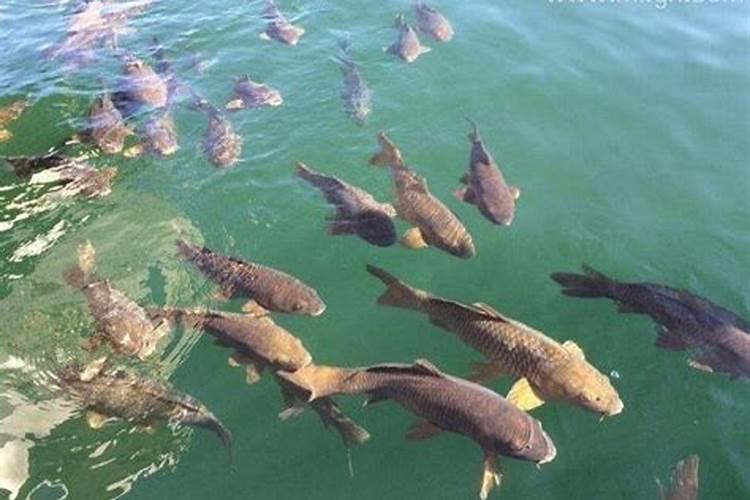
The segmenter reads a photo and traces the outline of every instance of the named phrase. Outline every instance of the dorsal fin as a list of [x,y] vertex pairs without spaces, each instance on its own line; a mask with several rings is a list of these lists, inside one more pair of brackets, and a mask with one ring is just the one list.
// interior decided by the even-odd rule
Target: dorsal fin
[[507,322],[513,322],[513,320],[504,315],[492,307],[485,303],[480,302],[472,303],[472,306],[480,311],[489,315],[503,320]]
[[413,364],[389,363],[375,365],[365,368],[365,371],[371,372],[412,374],[427,375],[443,377],[444,375],[437,367],[430,362],[424,359],[418,359]]

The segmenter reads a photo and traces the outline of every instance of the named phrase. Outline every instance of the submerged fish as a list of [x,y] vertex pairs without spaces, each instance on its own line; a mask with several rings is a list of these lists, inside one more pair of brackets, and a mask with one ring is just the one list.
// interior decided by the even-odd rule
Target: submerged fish
[[106,93],[97,97],[89,112],[88,127],[84,135],[92,141],[100,150],[106,154],[115,154],[121,152],[124,146],[125,139],[133,133],[123,122],[123,116],[114,104],[109,94]]
[[124,151],[124,156],[129,157],[135,157],[147,153],[164,158],[174,155],[179,149],[177,133],[174,120],[170,111],[164,111],[164,112],[152,114],[145,123],[140,133],[141,142],[129,148]]
[[328,233],[332,235],[349,234],[355,234],[369,243],[383,247],[393,245],[396,240],[396,232],[392,220],[396,213],[392,205],[378,202],[372,195],[335,177],[321,174],[311,169],[305,164],[297,162],[297,175],[323,192],[328,202],[336,206],[336,213],[329,218],[331,222],[328,227]]
[[343,74],[344,80],[344,86],[341,94],[347,114],[359,125],[364,125],[367,121],[372,109],[372,91],[367,84],[363,77],[358,64],[352,59],[350,45],[348,40],[341,43],[342,55],[335,58],[339,65]]
[[450,22],[441,12],[420,0],[415,2],[415,10],[418,26],[421,31],[429,34],[438,41],[445,42],[450,41],[454,35],[454,30]]
[[413,62],[421,55],[431,51],[431,49],[422,45],[413,27],[404,20],[403,14],[399,14],[394,21],[394,26],[399,31],[398,40],[386,49],[387,52],[396,56],[409,63]]
[[492,156],[486,148],[479,134],[477,124],[472,121],[473,131],[468,135],[472,145],[469,163],[469,173],[460,179],[466,186],[459,188],[454,194],[458,199],[477,206],[480,212],[490,221],[499,225],[509,226],[513,220],[515,208],[515,201],[520,195],[520,190],[516,187],[507,184],[500,170]]
[[676,464],[669,488],[664,488],[661,483],[657,480],[660,490],[662,500],[697,500],[699,491],[699,455],[690,455],[685,459],[680,461]]
[[218,254],[207,248],[194,246],[180,239],[177,243],[179,255],[184,259],[192,263],[209,279],[219,285],[220,298],[228,299],[240,297],[250,299],[243,309],[247,312],[262,315],[272,312],[294,313],[315,316],[322,314],[327,308],[316,291],[292,276],[279,270],[236,258],[231,258]]
[[586,361],[582,350],[572,340],[561,344],[529,326],[505,316],[485,304],[477,303],[470,306],[436,296],[408,285],[381,269],[367,265],[367,271],[387,285],[387,291],[377,299],[379,304],[423,312],[429,317],[431,323],[455,334],[459,339],[485,356],[489,364],[475,364],[475,372],[471,378],[476,381],[486,381],[504,374],[508,374],[518,378],[508,395],[508,400],[527,411],[542,405],[548,399],[564,401],[605,416],[614,416],[623,410],[623,403],[607,377]]
[[150,66],[133,55],[123,55],[123,76],[121,82],[121,88],[122,96],[136,109],[142,106],[154,108],[162,108],[167,106],[170,94],[168,82]]
[[661,325],[656,343],[657,347],[675,351],[693,350],[697,353],[690,362],[691,366],[706,371],[728,374],[733,378],[750,376],[750,324],[734,313],[690,292],[652,283],[630,283],[613,280],[585,265],[583,265],[584,274],[554,273],[550,277],[564,287],[563,293],[568,296],[587,298],[609,298],[617,303],[619,312],[645,314]]
[[31,103],[27,99],[22,99],[10,103],[0,107],[0,142],[4,142],[12,138],[13,134],[7,127],[13,122],[18,119]]
[[102,427],[108,418],[120,418],[136,424],[150,425],[160,420],[203,428],[216,432],[231,455],[232,435],[221,421],[202,403],[193,397],[175,390],[161,382],[136,375],[123,370],[105,369],[103,358],[82,369],[72,366],[65,367],[58,374],[59,385],[76,398],[89,410],[87,421],[92,428]]
[[238,160],[242,150],[243,141],[241,136],[235,132],[234,128],[231,123],[221,111],[204,99],[199,99],[194,106],[205,113],[208,118],[208,124],[203,136],[202,146],[210,162],[217,167],[227,167],[235,164]]
[[288,45],[296,45],[305,32],[303,28],[291,24],[278,8],[274,0],[267,0],[267,6],[263,15],[268,21],[265,30],[260,36],[263,40],[269,40],[273,39]]
[[2,157],[3,160],[10,164],[15,174],[19,177],[30,177],[33,173],[48,169],[73,163],[75,160],[62,154],[55,150],[44,155],[34,156]]
[[[154,320],[164,319],[191,328],[200,329],[214,336],[218,345],[231,348],[234,352],[230,358],[230,364],[246,366],[246,381],[250,384],[259,381],[265,368],[269,368],[275,374],[278,370],[295,371],[311,364],[312,358],[299,339],[272,321],[268,316],[256,317],[245,314],[236,314],[209,310],[161,309],[148,309],[149,316]],[[331,398],[321,398],[309,404],[327,426],[333,426],[338,431],[346,445],[362,443],[370,438],[368,432],[349,419]],[[284,417],[297,412],[300,399],[304,404],[304,398],[296,391],[296,387],[278,378],[286,408],[282,413]]]
[[429,190],[425,179],[417,176],[405,163],[400,152],[383,131],[377,137],[382,150],[369,161],[373,165],[386,165],[391,167],[396,199],[395,208],[398,216],[415,226],[402,237],[401,243],[410,248],[422,248],[428,246],[434,246],[460,258],[471,258],[475,253],[475,248],[470,234],[455,214],[438,200]]
[[513,405],[494,392],[477,384],[444,374],[428,361],[418,360],[413,365],[397,364],[386,364],[354,369],[311,365],[291,373],[280,372],[281,377],[309,392],[309,400],[331,395],[365,393],[370,396],[369,404],[391,398],[421,419],[407,434],[407,439],[425,439],[444,431],[461,434],[477,442],[484,451],[485,456],[480,498],[485,499],[494,485],[500,485],[500,473],[497,466],[497,456],[501,455],[543,464],[555,459],[556,449],[552,441],[542,428],[541,423]]
[[244,75],[236,79],[234,88],[235,96],[224,106],[228,110],[236,110],[266,106],[276,107],[283,103],[283,99],[280,92],[276,89],[264,83],[259,83],[250,79],[248,75]]
[[168,324],[161,322],[151,322],[144,309],[120,291],[114,288],[108,280],[99,279],[95,274],[95,250],[89,241],[78,247],[78,265],[65,273],[66,281],[72,286],[81,290],[87,299],[89,310],[95,321],[96,333],[87,343],[89,348],[96,349],[103,342],[108,342],[115,351],[127,356],[135,356],[142,360],[154,352],[158,343],[169,332]]

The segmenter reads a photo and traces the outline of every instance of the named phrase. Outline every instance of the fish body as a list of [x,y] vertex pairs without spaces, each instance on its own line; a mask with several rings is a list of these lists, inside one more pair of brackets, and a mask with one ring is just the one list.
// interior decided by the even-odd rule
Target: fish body
[[231,258],[218,254],[207,248],[201,248],[180,240],[177,244],[179,253],[182,258],[194,264],[206,277],[219,285],[223,298],[249,298],[256,312],[263,315],[269,311],[301,314],[317,316],[323,313],[326,307],[316,291],[296,278],[279,270],[236,258]]
[[302,28],[294,25],[282,14],[273,0],[267,0],[267,7],[264,13],[264,18],[268,20],[265,30],[260,37],[267,40],[276,40],[287,45],[295,46],[306,31]]
[[163,113],[157,113],[149,117],[144,125],[143,130],[142,139],[144,143],[145,150],[160,157],[165,158],[174,155],[179,149],[178,138],[174,120],[171,113],[167,111]]
[[396,232],[392,219],[396,214],[395,209],[390,204],[378,202],[372,195],[359,188],[347,183],[336,177],[323,175],[313,170],[299,161],[297,167],[297,175],[323,192],[328,202],[335,206],[336,210],[328,229],[329,234],[355,234],[366,241],[374,245],[383,247],[393,245],[396,240]]
[[341,43],[342,55],[335,58],[341,69],[344,80],[344,85],[341,94],[346,112],[358,125],[362,125],[366,124],[372,109],[372,97],[373,93],[364,78],[358,64],[352,59],[350,51],[350,46],[348,42]]
[[509,226],[513,220],[515,209],[515,201],[520,195],[519,189],[507,184],[502,173],[491,154],[486,148],[478,132],[477,127],[474,123],[474,130],[468,135],[472,145],[469,163],[469,173],[461,179],[467,186],[458,189],[455,194],[457,198],[468,203],[476,205],[480,212],[489,220],[495,224]]
[[419,56],[430,51],[431,49],[422,45],[413,27],[409,24],[405,22],[403,14],[400,14],[395,18],[394,25],[398,32],[398,39],[390,46],[385,50],[389,53],[399,57],[403,60],[408,63],[414,62]]
[[254,82],[248,75],[244,75],[236,79],[234,91],[235,93],[234,98],[227,103],[225,108],[229,110],[235,110],[268,106],[275,107],[279,106],[284,102],[280,92],[276,89],[264,83]]
[[13,137],[12,132],[6,127],[9,125],[20,117],[30,104],[29,100],[21,99],[10,103],[0,107],[0,142],[6,141]]
[[649,315],[661,328],[656,343],[657,347],[675,351],[692,350],[697,352],[690,364],[702,370],[727,374],[732,377],[750,377],[750,324],[736,314],[688,291],[652,283],[631,283],[616,281],[584,265],[584,274],[553,273],[551,278],[564,287],[563,293],[570,296],[588,298],[608,298],[617,302],[619,312]]
[[454,35],[454,30],[449,20],[440,12],[436,9],[428,5],[421,1],[415,2],[415,10],[418,28],[423,32],[431,35],[436,40],[442,42],[450,41]]
[[460,258],[470,258],[476,253],[472,237],[456,215],[434,196],[429,190],[425,179],[418,177],[405,163],[400,152],[389,138],[382,132],[377,136],[382,150],[370,160],[370,164],[390,166],[392,174],[396,199],[395,208],[398,216],[415,226],[401,242],[415,249],[421,246],[434,246]]
[[76,161],[56,151],[47,154],[39,156],[33,156],[3,157],[2,159],[10,165],[16,175],[24,178],[29,177],[36,172],[61,166],[68,165]]
[[115,154],[121,152],[123,148],[125,140],[128,136],[132,135],[132,131],[124,124],[122,115],[115,105],[108,94],[104,94],[96,99],[89,112],[89,122],[87,134],[99,149],[106,154]]
[[484,373],[476,374],[478,380],[485,380],[503,374],[509,374],[519,379],[508,397],[524,409],[529,410],[541,404],[547,399],[562,400],[606,416],[616,415],[622,411],[623,404],[608,378],[587,361],[579,347],[572,342],[560,343],[527,325],[507,317],[484,304],[467,305],[435,296],[406,284],[379,268],[368,266],[368,271],[388,286],[387,290],[377,301],[383,305],[419,311],[427,315],[431,323],[456,335],[459,339],[479,352],[487,359],[489,364],[479,368]]
[[135,107],[146,106],[152,108],[162,108],[167,106],[170,97],[168,82],[150,66],[133,55],[127,55],[123,57],[123,67],[122,90],[127,100],[131,102]]
[[662,500],[697,500],[699,491],[699,466],[700,460],[698,455],[690,455],[685,459],[678,462],[673,473],[670,486],[667,488],[662,487],[661,483],[658,483],[660,487]]
[[205,100],[201,99],[196,106],[205,113],[208,119],[207,127],[204,133],[202,143],[204,151],[213,165],[219,168],[228,167],[234,165],[238,160],[242,150],[243,141],[241,136],[236,133],[232,124],[221,111],[209,103]]

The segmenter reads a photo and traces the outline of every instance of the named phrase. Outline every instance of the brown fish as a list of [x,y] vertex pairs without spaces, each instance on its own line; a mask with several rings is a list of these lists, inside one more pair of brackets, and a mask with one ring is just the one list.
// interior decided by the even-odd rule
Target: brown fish
[[263,15],[268,21],[265,31],[260,35],[260,39],[269,40],[273,39],[288,45],[296,45],[305,32],[303,28],[291,24],[278,8],[274,0],[267,0],[267,6]]
[[332,235],[349,234],[355,234],[366,241],[374,245],[384,247],[394,244],[396,240],[396,232],[392,220],[396,213],[392,205],[378,202],[373,196],[359,188],[345,182],[336,177],[323,175],[311,169],[301,162],[297,162],[297,175],[323,192],[328,202],[336,207],[336,213],[328,219],[332,221],[328,227],[328,233]]
[[415,61],[421,55],[431,51],[430,47],[422,46],[413,27],[409,24],[405,22],[403,14],[400,14],[395,17],[394,24],[395,28],[399,31],[398,40],[385,50],[389,53],[399,57],[408,63]]
[[202,144],[204,151],[213,165],[219,168],[228,167],[233,165],[238,161],[242,150],[243,140],[241,136],[236,133],[232,124],[220,110],[204,99],[199,99],[195,105],[196,108],[202,111],[207,115],[208,121],[206,131],[204,132]]
[[406,434],[408,439],[425,439],[444,431],[461,434],[477,442],[484,451],[485,457],[480,498],[485,499],[494,485],[500,485],[500,474],[496,464],[498,455],[544,464],[555,458],[556,450],[552,441],[542,428],[541,423],[490,390],[477,384],[447,375],[426,360],[418,360],[413,365],[387,364],[352,369],[312,365],[293,372],[279,372],[282,377],[308,391],[310,400],[335,394],[350,394],[365,393],[371,396],[368,404],[391,398],[422,420]]
[[63,368],[57,375],[60,386],[83,404],[89,410],[87,421],[92,428],[100,428],[108,418],[120,418],[139,425],[150,425],[157,421],[185,424],[210,430],[218,435],[231,456],[232,435],[220,420],[202,403],[193,397],[175,390],[164,383],[136,375],[123,370],[104,368],[106,358],[102,358],[81,369],[72,365]]
[[671,479],[671,484],[669,488],[664,488],[662,484],[657,479],[661,495],[662,500],[697,500],[699,489],[699,459],[698,455],[690,455],[685,459],[680,461],[676,464],[674,472]]
[[651,283],[630,283],[613,280],[584,264],[584,274],[554,273],[550,277],[564,287],[563,293],[572,297],[593,298],[605,297],[616,301],[619,312],[628,313],[647,314],[661,326],[656,343],[657,347],[674,351],[693,350],[696,354],[690,362],[692,367],[706,371],[727,374],[732,378],[750,377],[750,324],[736,314],[688,291]]
[[346,112],[357,124],[361,126],[365,125],[372,110],[372,99],[373,93],[365,80],[358,63],[352,58],[350,41],[348,39],[340,42],[341,54],[334,57],[334,59],[339,65],[343,75],[344,85],[341,95],[344,102]]
[[227,299],[236,298],[249,298],[248,302],[243,309],[247,312],[262,315],[272,312],[292,313],[317,316],[323,313],[326,307],[316,291],[296,278],[279,270],[236,258],[225,257],[207,248],[194,246],[180,239],[177,243],[179,256],[194,264],[206,277],[219,285],[221,298]]
[[440,12],[436,9],[426,4],[423,1],[419,0],[415,2],[415,10],[418,26],[421,31],[430,34],[436,40],[442,42],[450,41],[454,35],[454,30],[448,19]]
[[36,201],[43,203],[47,201],[52,202],[76,196],[81,196],[89,198],[98,198],[111,195],[111,184],[118,172],[116,168],[97,169],[83,158],[71,158],[55,151],[45,155],[32,157],[12,157],[4,158],[13,168],[18,177],[30,177],[29,184],[52,184],[61,185],[60,189],[48,192]]
[[266,106],[277,107],[283,103],[283,99],[280,92],[276,89],[264,83],[256,82],[250,79],[248,75],[244,75],[236,79],[234,91],[235,93],[234,98],[225,105],[225,109],[230,110],[236,110]]
[[87,343],[89,348],[96,349],[103,342],[107,342],[118,352],[127,356],[135,356],[142,360],[154,352],[158,343],[168,332],[168,324],[151,322],[144,309],[111,285],[109,281],[97,278],[94,273],[95,261],[95,250],[89,241],[78,247],[78,265],[66,272],[65,278],[70,285],[81,290],[86,297],[90,312],[96,322],[96,333]]
[[505,316],[485,304],[477,303],[470,306],[435,296],[428,292],[411,287],[379,268],[367,265],[367,271],[387,285],[387,291],[377,299],[379,304],[424,312],[429,318],[431,323],[455,334],[459,339],[485,356],[489,364],[475,364],[474,381],[484,381],[505,374],[510,374],[518,379],[507,396],[508,400],[527,411],[542,405],[546,399],[562,400],[605,416],[612,416],[622,412],[623,404],[608,378],[586,361],[582,350],[572,340],[561,344],[529,326]]
[[479,134],[477,124],[471,120],[473,131],[468,135],[472,145],[469,163],[469,173],[461,178],[461,182],[467,185],[458,189],[454,194],[458,199],[477,206],[480,212],[490,221],[499,225],[509,226],[513,220],[515,208],[515,201],[520,195],[520,191],[517,187],[508,185],[505,180],[502,173],[484,144]]
[[22,99],[10,103],[0,107],[0,142],[4,142],[12,138],[14,134],[6,127],[9,125],[20,117],[23,112],[29,107],[30,103],[27,99]]
[[395,208],[399,216],[414,226],[402,238],[401,243],[410,248],[422,248],[428,246],[434,246],[460,258],[471,258],[475,253],[475,248],[470,234],[455,214],[438,200],[429,190],[425,179],[417,176],[405,163],[400,152],[383,131],[377,137],[382,150],[369,161],[373,165],[389,165],[392,172],[396,200]]
[[96,99],[89,112],[89,124],[85,134],[100,150],[106,154],[115,154],[121,152],[124,145],[125,139],[133,133],[124,123],[122,115],[119,110],[115,107],[109,94],[106,93]]
[[[152,320],[168,320],[191,328],[200,329],[214,336],[217,344],[231,348],[234,352],[230,358],[230,364],[246,366],[246,381],[250,384],[259,381],[266,366],[275,374],[278,370],[293,371],[309,365],[312,361],[312,357],[299,339],[272,321],[269,316],[255,317],[245,314],[237,314],[207,310],[164,309],[153,308],[147,311]],[[310,404],[326,427],[333,426],[339,433],[346,446],[362,443],[369,439],[369,433],[347,417],[331,398],[321,398]],[[277,377],[285,403],[286,408],[281,414],[283,418],[299,412],[299,401],[305,402],[305,398],[298,392],[296,387]]]
[[145,123],[140,134],[141,142],[125,150],[123,154],[127,157],[131,158],[147,153],[163,158],[169,157],[175,154],[179,149],[179,147],[175,125],[171,112],[165,111],[166,112],[152,114]]
[[153,108],[161,108],[166,107],[170,96],[168,82],[152,68],[141,60],[131,54],[123,56],[123,71],[124,75],[121,81],[121,89],[125,98],[137,108],[141,106],[145,106]]

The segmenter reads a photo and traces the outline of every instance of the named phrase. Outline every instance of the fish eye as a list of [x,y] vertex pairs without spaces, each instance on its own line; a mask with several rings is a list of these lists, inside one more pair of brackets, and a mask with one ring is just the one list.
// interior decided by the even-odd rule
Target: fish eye
[[298,311],[303,309],[304,305],[302,303],[298,302],[293,304],[292,308],[294,311]]

